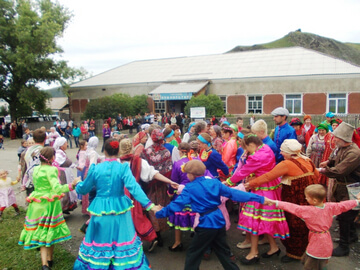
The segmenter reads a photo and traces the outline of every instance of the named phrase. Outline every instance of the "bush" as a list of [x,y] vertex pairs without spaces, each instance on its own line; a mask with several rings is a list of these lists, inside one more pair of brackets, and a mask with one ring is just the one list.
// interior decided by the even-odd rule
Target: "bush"
[[131,97],[130,95],[124,94],[115,94],[115,95],[103,97],[98,99],[92,100],[88,103],[85,111],[81,119],[87,119],[91,118],[98,119],[107,119],[108,117],[115,118],[120,113],[124,116],[133,116],[139,113],[144,114],[147,110],[147,96],[145,95]]
[[190,108],[195,107],[205,107],[206,109],[206,117],[210,117],[213,115],[217,116],[217,117],[222,115],[224,114],[223,105],[221,100],[217,95],[211,94],[209,95],[205,95],[193,96],[187,103],[187,104],[184,109],[185,113],[185,114],[190,115]]

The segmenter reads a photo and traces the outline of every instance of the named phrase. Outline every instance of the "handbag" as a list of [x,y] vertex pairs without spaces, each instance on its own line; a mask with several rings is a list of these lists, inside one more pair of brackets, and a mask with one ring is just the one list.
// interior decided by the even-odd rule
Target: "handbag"
[[[357,198],[357,194],[359,194],[360,192],[360,182],[355,182],[357,183],[354,183],[346,185],[348,192],[350,201],[351,200],[356,200]],[[360,210],[360,206],[356,206],[356,207],[351,210]]]

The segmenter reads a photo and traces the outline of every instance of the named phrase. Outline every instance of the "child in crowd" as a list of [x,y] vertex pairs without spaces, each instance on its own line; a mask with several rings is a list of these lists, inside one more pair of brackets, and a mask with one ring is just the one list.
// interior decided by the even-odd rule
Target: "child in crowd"
[[19,160],[20,162],[21,154],[26,150],[27,146],[27,142],[26,140],[22,140],[21,142],[21,146],[18,148],[17,153]]
[[60,200],[64,195],[64,193],[73,190],[80,180],[79,178],[75,178],[70,184],[60,185],[58,178],[58,171],[56,167],[51,165],[55,158],[55,150],[51,147],[44,147],[40,152],[40,157],[41,165],[35,167],[33,174],[33,182],[35,189],[27,199],[29,206],[26,214],[24,228],[21,233],[19,241],[19,245],[23,245],[25,250],[40,248],[41,259],[42,263],[42,270],[50,269],[53,263],[53,256],[54,244],[71,239],[71,233],[65,222],[62,212]]
[[2,134],[0,134],[0,149],[4,149],[3,150],[5,149],[3,145],[4,141],[4,138]]
[[27,148],[28,148],[34,145],[35,143],[34,139],[32,138],[34,137],[31,137],[27,139]]
[[16,184],[19,182],[15,181],[11,181],[11,179],[8,175],[8,171],[1,169],[0,172],[0,221],[2,221],[2,217],[3,212],[7,207],[12,206],[13,206],[16,212],[16,215],[19,215],[20,213],[19,209],[16,203],[16,198],[13,190],[11,186]]
[[304,269],[324,269],[328,261],[331,257],[333,249],[333,244],[329,230],[333,221],[333,217],[342,213],[350,210],[358,205],[359,205],[360,193],[357,196],[357,200],[353,200],[343,201],[339,203],[324,203],[326,196],[326,190],[321,184],[314,184],[306,187],[305,194],[306,199],[310,206],[304,205],[298,205],[281,201],[268,200],[272,203],[276,204],[277,207],[293,214],[302,219],[306,224],[309,229],[309,243],[306,250],[302,258],[302,262],[304,265]]
[[227,197],[235,201],[243,202],[250,201],[256,201],[260,203],[268,203],[266,198],[255,194],[244,192],[227,187],[217,180],[204,178],[206,167],[200,160],[193,160],[186,163],[183,167],[182,171],[186,173],[190,183],[187,184],[178,198],[166,207],[156,213],[156,218],[162,218],[167,217],[181,211],[186,204],[190,204],[193,211],[200,214],[199,223],[195,230],[195,235],[187,252],[184,270],[191,269],[199,269],[204,252],[211,246],[218,257],[224,269],[240,269],[231,259],[231,252],[226,240],[225,220],[221,211],[218,207],[221,203],[221,196]]

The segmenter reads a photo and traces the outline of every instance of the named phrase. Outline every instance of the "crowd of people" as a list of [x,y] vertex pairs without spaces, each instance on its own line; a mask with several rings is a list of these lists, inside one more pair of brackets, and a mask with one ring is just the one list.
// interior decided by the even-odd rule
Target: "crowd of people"
[[[185,269],[198,269],[202,259],[214,252],[225,269],[239,269],[232,252],[232,248],[249,249],[248,255],[240,258],[241,264],[250,265],[284,252],[280,262],[302,261],[305,269],[323,269],[331,256],[348,256],[351,244],[358,241],[354,219],[359,215],[358,209],[360,196],[351,197],[360,180],[360,136],[354,127],[329,112],[324,122],[313,125],[311,116],[290,119],[287,108],[278,107],[272,113],[276,128],[269,133],[266,121],[252,119],[251,125],[244,127],[243,119],[239,117],[231,124],[224,115],[218,121],[214,115],[209,121],[191,122],[189,118],[181,114],[147,114],[143,116],[110,118],[105,121],[102,128],[103,144],[100,155],[97,149],[99,140],[95,133],[95,120],[85,121],[78,127],[71,122],[58,121],[48,134],[43,128],[35,130],[31,136],[34,144],[22,146],[18,179],[27,193],[28,211],[19,242],[26,249],[40,248],[43,269],[50,269],[53,263],[53,244],[68,240],[71,236],[62,216],[76,209],[78,200],[82,201],[82,213],[88,215],[89,219],[80,229],[85,234],[73,269],[149,269],[150,265],[143,250],[142,242],[148,241],[148,253],[165,244],[161,234],[172,226],[175,230],[174,242],[168,246],[169,252],[180,252],[185,248],[182,242],[182,232],[191,232],[195,234],[187,250]],[[226,231],[231,225],[229,216],[232,212],[238,216],[237,228],[245,233],[245,240],[232,247],[227,244]],[[338,246],[333,249],[329,230],[334,215],[338,217],[340,238]],[[79,148],[76,162],[72,162],[66,154],[66,150],[75,132],[77,139],[74,144]],[[132,139],[120,132],[127,125],[137,130]],[[268,250],[260,255],[258,245],[269,244]],[[7,204],[0,207],[16,206],[14,200]],[[276,239],[280,239],[286,250],[281,249]],[[72,172],[73,167],[78,170],[77,179]]]

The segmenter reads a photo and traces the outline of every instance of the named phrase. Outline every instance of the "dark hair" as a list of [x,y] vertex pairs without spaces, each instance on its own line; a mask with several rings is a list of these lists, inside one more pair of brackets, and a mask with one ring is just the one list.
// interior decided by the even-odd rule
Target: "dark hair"
[[236,123],[238,120],[243,120],[243,118],[241,117],[237,117]]
[[111,156],[117,156],[119,152],[119,145],[117,148],[113,148],[111,145],[112,142],[117,142],[118,144],[118,140],[111,138],[107,140],[106,141],[104,147],[104,149],[110,157]]
[[174,130],[169,127],[167,127],[163,132],[164,138],[167,139],[169,139],[165,137],[168,135],[172,132],[174,132],[172,131]]
[[194,127],[194,130],[195,134],[200,134],[203,129],[204,131],[207,127],[207,123],[204,121],[200,121],[196,123]]
[[81,140],[79,143],[79,149],[81,149],[81,147],[85,145],[86,141],[85,140]]
[[51,164],[50,161],[53,157],[55,155],[55,151],[53,147],[48,146],[43,148],[40,151],[40,160],[42,163],[46,163],[50,165]]
[[175,131],[176,130],[181,128],[177,125],[175,124],[171,124],[173,125],[170,125],[170,128]]
[[44,143],[46,138],[46,132],[40,129],[36,129],[33,133],[33,138],[35,143]]
[[246,146],[250,144],[250,143],[254,143],[257,146],[259,146],[263,144],[262,140],[254,134],[251,133],[245,136],[244,137],[241,142],[242,146]]
[[180,143],[178,148],[179,150],[180,151],[189,152],[191,148],[189,143],[185,142],[181,142],[183,143]]

